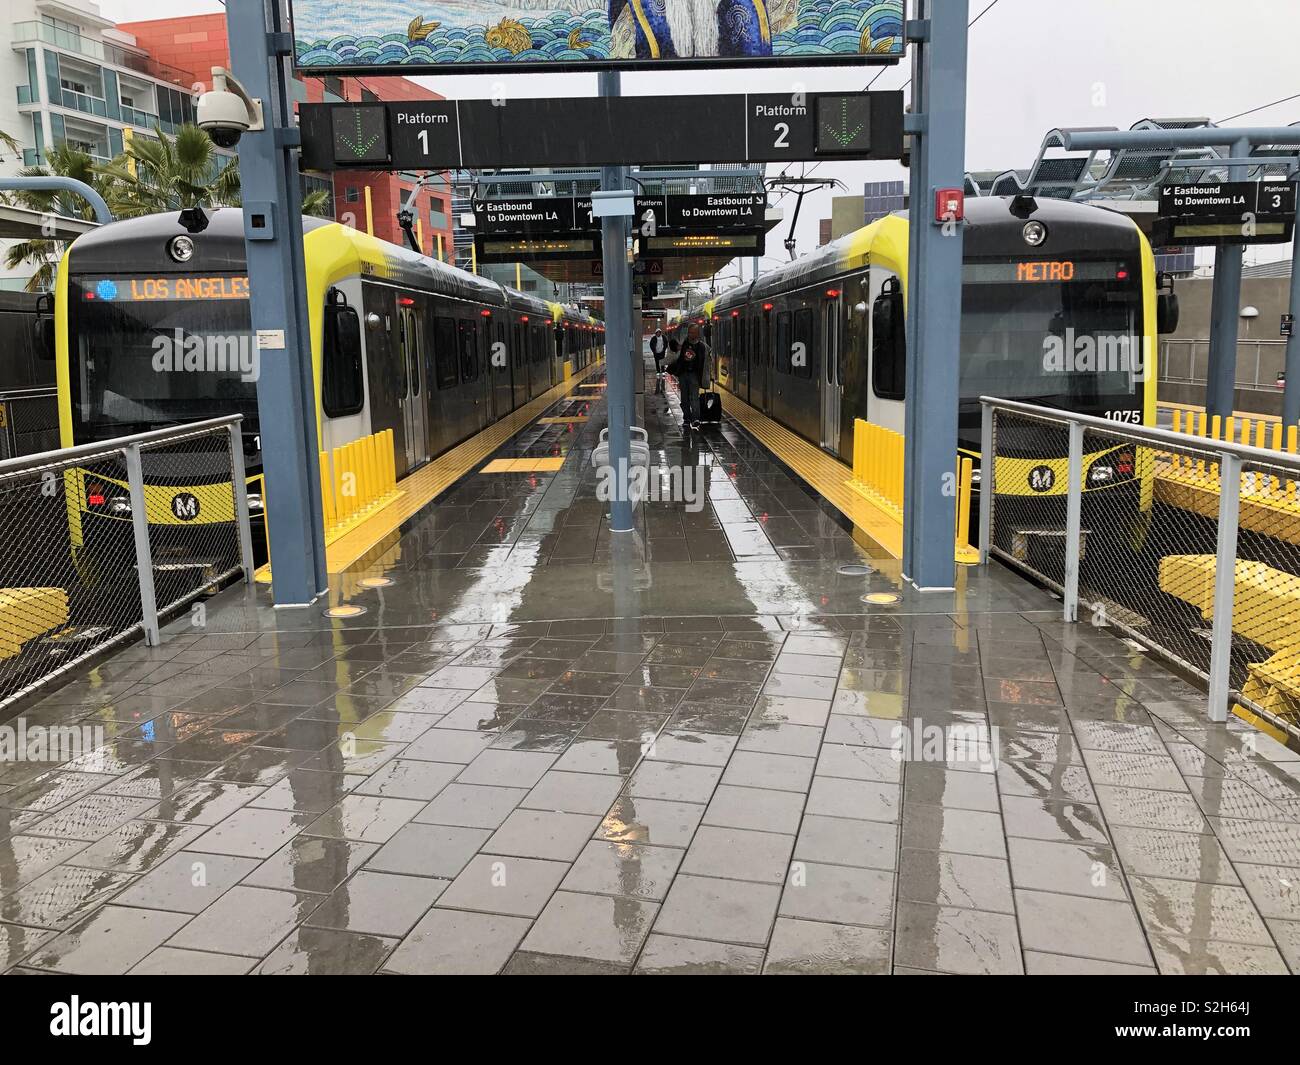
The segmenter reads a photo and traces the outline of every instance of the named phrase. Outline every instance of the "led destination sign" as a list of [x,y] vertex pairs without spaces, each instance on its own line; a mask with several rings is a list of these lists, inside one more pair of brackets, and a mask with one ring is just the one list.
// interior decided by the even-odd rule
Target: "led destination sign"
[[249,284],[247,276],[179,276],[163,277],[104,278],[84,285],[82,299],[105,302],[127,302],[244,299],[249,298]]
[[1093,261],[1079,262],[1072,260],[1022,260],[999,263],[983,263],[967,264],[963,269],[963,281],[970,283],[1063,283],[1083,281],[1125,281],[1132,275],[1123,263]]

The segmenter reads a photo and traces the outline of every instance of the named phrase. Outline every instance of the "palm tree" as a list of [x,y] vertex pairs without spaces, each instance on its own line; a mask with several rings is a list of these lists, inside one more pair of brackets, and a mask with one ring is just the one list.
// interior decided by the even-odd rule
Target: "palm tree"
[[22,151],[21,147],[16,139],[5,131],[0,130],[0,145],[16,153],[21,159]]
[[[107,164],[97,167],[98,172],[110,181],[108,203],[115,216],[124,218],[194,207],[238,206],[242,195],[238,159],[228,158],[223,165],[208,134],[196,125],[184,124],[172,138],[155,128],[156,139],[135,136],[124,152]],[[328,194],[322,191],[310,194],[304,200],[304,212],[315,214],[330,206]]]
[[116,217],[125,218],[195,207],[233,205],[238,203],[238,177],[230,172],[230,165],[222,166],[209,135],[195,124],[184,124],[172,138],[155,127],[156,138],[135,136],[126,149],[110,162],[96,167],[96,171],[109,181],[108,205]]
[[[47,290],[52,287],[57,263],[66,242],[45,238],[14,242],[6,249],[5,266],[12,270],[23,264],[36,264],[36,270],[26,284],[27,291]],[[45,152],[46,165],[22,169],[19,174],[24,177],[65,176],[84,182],[107,198],[109,182],[98,173],[90,155],[62,143]],[[94,221],[96,216],[89,203],[73,193],[57,191],[20,190],[12,194],[13,201],[19,206],[46,214],[54,214]]]

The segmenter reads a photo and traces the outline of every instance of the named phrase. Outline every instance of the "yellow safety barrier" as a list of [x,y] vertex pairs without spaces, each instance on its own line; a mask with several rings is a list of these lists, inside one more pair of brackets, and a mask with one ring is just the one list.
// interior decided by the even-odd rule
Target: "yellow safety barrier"
[[[1237,559],[1234,569],[1234,591],[1232,632],[1276,653],[1261,663],[1249,663],[1242,695],[1275,714],[1300,719],[1300,578],[1257,561]],[[1161,590],[1196,607],[1207,622],[1213,620],[1216,557],[1212,555],[1171,555],[1160,559],[1158,579]]]
[[10,658],[18,655],[27,641],[66,624],[68,617],[68,598],[65,589],[53,587],[27,587],[23,588],[0,588],[0,659]]
[[396,484],[393,431],[389,429],[343,444],[329,452],[320,452],[321,489],[326,543],[330,543],[401,496]]
[[[847,483],[848,487],[866,497],[901,525],[903,518],[904,484],[904,438],[902,434],[860,419],[854,419],[853,476]],[[973,461],[967,457],[961,457],[957,476],[957,509],[955,535],[956,560],[969,565],[978,562],[978,551],[970,545],[969,540],[973,479]]]
[[853,479],[851,487],[870,498],[901,521],[903,506],[904,454],[902,434],[860,419],[854,419]]
[[[1240,523],[1242,528],[1300,545],[1300,501],[1296,480],[1249,471],[1241,482]],[[1156,497],[1163,503],[1210,517],[1218,517],[1220,465],[1210,460],[1174,453],[1167,455],[1156,477]],[[1285,426],[1275,421],[1210,417],[1206,413],[1174,409],[1172,431],[1224,442],[1234,442],[1296,455],[1299,441],[1298,426]]]

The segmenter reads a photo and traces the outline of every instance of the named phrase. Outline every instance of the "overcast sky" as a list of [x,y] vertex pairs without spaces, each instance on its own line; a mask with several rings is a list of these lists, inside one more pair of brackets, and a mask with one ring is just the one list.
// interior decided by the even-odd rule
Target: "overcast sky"
[[[1291,0],[1093,0],[996,0],[971,29],[966,159],[969,170],[1024,168],[1030,164],[1046,131],[1056,126],[1128,126],[1144,117],[1204,116],[1231,125],[1285,125],[1300,119],[1300,98],[1255,111],[1259,106],[1300,93],[1300,66],[1293,51],[1300,36],[1300,3]],[[691,72],[689,92],[782,92],[801,81],[810,91],[862,89],[879,70],[867,67]],[[508,96],[580,96],[596,94],[595,74],[520,74],[512,75],[462,75],[415,79],[447,97],[489,97],[499,81]],[[224,10],[220,0],[100,0],[105,16],[121,21]],[[906,172],[895,163],[819,164],[815,175],[840,178],[856,194],[864,181],[902,177]],[[685,75],[672,72],[623,75],[624,94],[682,93]],[[801,252],[816,245],[817,219],[830,215],[829,191],[806,198],[797,233]],[[874,89],[899,89],[910,75],[907,62],[884,71]],[[1247,262],[1277,258],[1287,249],[1267,246],[1247,250]],[[780,256],[785,222],[769,241],[768,256]],[[701,136],[701,162],[708,162],[705,130],[683,130],[683,137]],[[971,19],[989,7],[990,0],[970,0]]]

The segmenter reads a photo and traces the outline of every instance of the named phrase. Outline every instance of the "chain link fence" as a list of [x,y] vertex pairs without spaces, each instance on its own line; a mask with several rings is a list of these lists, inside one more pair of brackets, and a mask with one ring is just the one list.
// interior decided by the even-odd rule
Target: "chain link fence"
[[239,415],[23,458],[0,461],[0,711],[68,673],[86,659],[142,633],[150,644],[157,644],[159,621],[237,575],[252,578],[252,554]]
[[995,556],[1062,593],[1065,620],[1112,626],[1208,684],[1210,717],[1224,721],[1230,700],[1300,736],[1300,458],[1286,453],[985,397],[984,402],[982,557]]
[[0,460],[57,449],[59,443],[58,436],[57,393],[52,387],[16,391],[0,391]]

